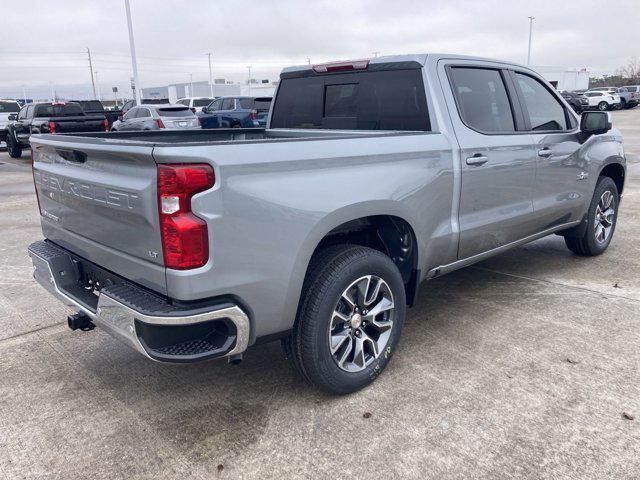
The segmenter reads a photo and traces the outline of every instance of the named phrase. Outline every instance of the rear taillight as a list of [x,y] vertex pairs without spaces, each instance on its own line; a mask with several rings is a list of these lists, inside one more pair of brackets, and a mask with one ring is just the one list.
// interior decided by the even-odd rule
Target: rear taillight
[[106,118],[103,123],[105,132],[108,132],[109,130],[109,126],[108,121]]
[[156,119],[156,121],[158,128],[163,129],[166,127],[161,119]]
[[209,254],[207,225],[205,221],[193,214],[191,210],[191,200],[194,194],[213,187],[215,180],[213,168],[206,164],[178,164],[176,165],[159,165],[157,172],[157,185],[161,235],[165,267],[175,269],[188,269],[201,267],[207,263]]
[[257,118],[257,110],[253,109],[255,110],[251,110],[250,115],[250,119],[252,120],[256,120]]
[[49,122],[48,123],[49,133],[54,134],[55,134],[56,130],[55,122],[51,121]]
[[40,203],[39,198],[36,181],[35,179],[34,158],[34,149],[31,149],[31,159],[32,175],[34,186],[34,190],[35,190],[38,207],[38,208],[40,215],[42,215],[42,211]]

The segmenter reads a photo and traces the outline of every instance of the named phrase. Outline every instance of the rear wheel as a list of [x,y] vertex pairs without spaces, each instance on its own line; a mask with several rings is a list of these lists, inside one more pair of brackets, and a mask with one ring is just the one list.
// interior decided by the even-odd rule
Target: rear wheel
[[618,198],[618,191],[615,183],[610,177],[600,177],[597,184],[587,215],[587,227],[583,237],[565,237],[565,242],[568,248],[576,254],[584,256],[595,256],[604,252],[608,247],[612,239],[615,229],[617,218]]
[[12,133],[7,133],[6,139],[7,149],[10,157],[15,158],[21,158],[23,149],[19,144],[14,137]]
[[361,389],[373,381],[384,370],[395,350],[403,326],[406,308],[404,285],[399,271],[389,257],[373,249],[358,246],[341,245],[326,248],[313,257],[303,289],[303,295],[297,318],[291,335],[283,341],[284,352],[299,373],[308,381],[326,391],[336,394],[345,394]]

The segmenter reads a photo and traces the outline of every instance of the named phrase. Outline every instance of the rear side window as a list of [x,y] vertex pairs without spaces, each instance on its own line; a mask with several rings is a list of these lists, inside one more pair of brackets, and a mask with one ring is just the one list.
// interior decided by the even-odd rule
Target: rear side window
[[196,107],[201,107],[209,105],[211,103],[211,99],[197,99],[193,101],[193,106]]
[[557,98],[538,80],[526,75],[516,72],[516,78],[521,91],[523,95],[531,126],[531,130],[536,131],[541,131],[564,130],[568,127],[564,108]]
[[430,127],[424,86],[420,69],[322,75],[300,78],[282,79],[275,102],[272,115],[271,128],[298,128],[368,130],[430,131]]
[[221,110],[232,110],[235,108],[234,99],[223,99],[221,106]]
[[475,130],[485,133],[508,133],[516,131],[511,106],[503,79],[500,70],[480,68],[455,67],[450,70],[459,111],[465,124]]
[[163,117],[186,117],[195,115],[190,108],[158,108],[158,114]]
[[271,102],[271,98],[257,98],[253,99],[249,98],[243,98],[239,100],[241,108],[246,109],[253,109],[264,112],[269,110]]

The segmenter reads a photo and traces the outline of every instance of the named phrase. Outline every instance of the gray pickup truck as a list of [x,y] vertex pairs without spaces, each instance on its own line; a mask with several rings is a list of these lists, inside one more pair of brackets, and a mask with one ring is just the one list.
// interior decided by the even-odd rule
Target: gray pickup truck
[[587,112],[579,118],[547,82],[525,66],[479,58],[434,54],[397,56],[284,69],[265,129],[240,129],[40,135],[31,137],[34,177],[45,239],[29,246],[37,281],[80,313],[68,317],[70,328],[86,330],[98,325],[151,359],[164,362],[191,362],[225,356],[238,362],[249,345],[279,339],[296,370],[310,382],[332,393],[348,393],[369,384],[382,372],[396,350],[408,306],[413,305],[420,283],[550,234],[562,234],[570,251],[589,257],[606,251],[614,232],[626,171],[621,133],[612,130],[610,112]]

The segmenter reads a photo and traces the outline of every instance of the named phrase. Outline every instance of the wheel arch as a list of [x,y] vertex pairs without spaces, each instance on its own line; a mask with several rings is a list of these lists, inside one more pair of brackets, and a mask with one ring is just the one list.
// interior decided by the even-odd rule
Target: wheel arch
[[598,176],[603,176],[611,178],[617,186],[619,196],[621,196],[623,191],[626,173],[625,168],[616,158],[606,163],[601,169]]
[[296,309],[301,297],[302,287],[312,256],[322,248],[336,244],[350,244],[367,246],[388,255],[398,267],[403,278],[408,306],[413,305],[417,293],[421,275],[419,269],[422,245],[416,231],[416,220],[400,203],[391,201],[376,201],[361,205],[353,205],[345,207],[328,215],[321,220],[308,236],[297,258],[292,279],[295,284],[290,294],[295,300]]

